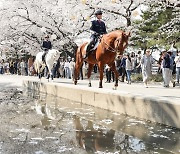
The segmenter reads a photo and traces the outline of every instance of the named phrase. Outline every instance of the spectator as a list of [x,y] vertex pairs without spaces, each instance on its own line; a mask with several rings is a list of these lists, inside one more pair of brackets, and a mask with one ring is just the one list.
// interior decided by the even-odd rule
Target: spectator
[[87,63],[85,62],[83,62],[83,64],[80,69],[80,77],[82,81],[87,74]]
[[22,59],[20,63],[20,71],[21,75],[25,75],[26,74],[25,70],[26,66],[25,61]]
[[123,56],[121,62],[121,67],[122,71],[121,82],[124,82],[125,75],[127,80],[127,75],[125,67],[126,67],[126,56]]
[[144,55],[142,56],[141,61],[142,74],[143,78],[144,85],[147,89],[148,87],[148,81],[149,79],[152,75],[152,67],[153,59],[150,53],[150,49],[147,49]]
[[53,77],[56,78],[56,77],[59,78],[60,76],[60,71],[59,73],[60,68],[59,70],[60,66],[60,59],[59,59],[54,63],[53,72]]
[[160,56],[158,62],[158,69],[157,73],[160,74],[162,73],[162,67],[161,66],[163,58],[162,52],[161,51]]
[[21,75],[21,65],[20,67],[21,60],[18,60],[17,63],[17,74],[20,75]]
[[131,84],[131,75],[133,67],[132,60],[129,53],[128,55],[127,53],[126,66],[127,80],[128,81],[127,84]]
[[[128,57],[129,56],[131,60],[132,68],[131,72],[134,72],[136,67],[136,57],[134,52],[133,52],[129,55],[128,53]],[[127,72],[127,71],[126,70],[126,72]]]
[[105,69],[107,81],[105,82],[110,83],[111,82],[111,78],[114,83],[114,74],[111,69],[107,64],[105,68]]
[[175,58],[175,60],[174,60],[176,64],[176,81],[179,85],[180,73],[180,50]]
[[136,56],[136,73],[141,73],[142,69],[141,71],[141,51],[138,51],[138,54]]
[[28,62],[27,61],[23,61],[25,62],[25,76],[29,75],[28,74]]
[[174,59],[173,52],[172,51],[168,51],[168,53],[170,57],[170,81],[172,82],[173,86],[174,88],[175,86],[175,82],[172,76],[173,75],[174,63]]
[[14,64],[13,60],[10,60],[9,67],[11,68],[9,70],[11,74],[14,74],[14,67],[13,62]]
[[9,74],[9,62],[7,60],[4,64],[4,70],[6,74]]
[[171,64],[170,55],[166,52],[168,51],[163,51],[163,56],[162,67],[162,71],[164,83],[164,87],[168,88],[169,87],[170,77],[170,70]]
[[116,68],[119,74],[120,77],[122,75],[121,66],[121,57],[122,56],[118,55],[116,61]]
[[59,70],[60,74],[60,77],[64,77],[64,63],[63,58],[60,58],[60,66]]
[[70,76],[70,71],[69,64],[70,64],[68,60],[66,59],[64,64],[65,74],[65,78],[68,78],[69,80]]
[[13,68],[14,66],[14,74],[18,74],[18,60],[15,60],[14,64]]
[[73,57],[72,60],[71,60],[69,65],[70,71],[70,76],[72,80],[74,77],[75,63],[75,59]]
[[4,65],[3,61],[4,60],[0,61],[0,74],[4,74]]

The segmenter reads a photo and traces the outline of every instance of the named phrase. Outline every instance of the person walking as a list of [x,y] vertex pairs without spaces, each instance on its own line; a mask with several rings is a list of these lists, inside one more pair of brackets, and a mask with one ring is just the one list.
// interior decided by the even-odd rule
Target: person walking
[[163,51],[163,55],[162,68],[162,72],[164,84],[164,87],[168,88],[169,86],[170,79],[170,75],[171,71],[170,70],[171,64],[170,55],[166,52],[168,51]]
[[72,80],[74,79],[74,75],[75,65],[75,59],[73,57],[72,60],[71,60],[69,65],[70,71],[70,76]]
[[126,66],[126,59],[127,59],[125,55],[123,55],[120,66],[121,66],[122,75],[121,78],[121,82],[124,82],[125,75],[127,80]]
[[22,59],[20,63],[20,69],[21,75],[23,75],[24,77],[25,73],[25,69],[26,65],[25,67],[25,61]]
[[128,52],[126,61],[126,65],[125,69],[126,67],[127,79],[127,84],[131,84],[131,75],[133,68],[132,60],[129,53]]
[[176,55],[174,62],[175,60],[176,66],[176,80],[177,84],[179,84],[180,76],[180,50],[177,54],[177,57]]
[[173,53],[172,51],[168,51],[168,53],[170,57],[170,81],[172,82],[173,86],[174,88],[175,86],[175,82],[173,78],[174,62],[174,58]]
[[69,66],[70,64],[68,60],[69,59],[66,59],[64,65],[65,74],[65,78],[70,79],[70,70]]
[[147,89],[148,87],[148,81],[149,79],[152,75],[152,67],[153,59],[151,55],[150,49],[147,49],[144,55],[142,56],[141,61],[142,74],[143,78],[144,85]]

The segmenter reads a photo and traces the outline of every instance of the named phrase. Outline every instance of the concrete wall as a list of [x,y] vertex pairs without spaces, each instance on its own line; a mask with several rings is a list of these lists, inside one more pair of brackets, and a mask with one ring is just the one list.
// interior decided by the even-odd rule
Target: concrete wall
[[80,86],[53,83],[45,83],[33,81],[29,81],[27,80],[23,82],[23,85],[28,88],[33,89],[37,91],[49,94],[78,102],[107,110],[109,110],[113,112],[117,112],[121,114],[125,114],[139,118],[168,125],[174,127],[180,128],[180,111],[180,104],[178,103],[169,102],[162,100],[158,99],[139,96],[135,96],[117,91],[106,89],[102,89],[88,88]]

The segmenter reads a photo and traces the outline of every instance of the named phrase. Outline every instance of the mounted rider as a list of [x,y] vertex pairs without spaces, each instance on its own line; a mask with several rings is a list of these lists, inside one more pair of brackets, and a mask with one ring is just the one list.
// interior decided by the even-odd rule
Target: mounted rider
[[107,33],[106,29],[106,25],[105,24],[102,20],[102,12],[101,10],[97,10],[95,13],[95,15],[97,19],[92,21],[92,26],[91,24],[90,30],[93,32],[90,38],[90,41],[88,45],[86,50],[86,54],[84,58],[87,58],[91,51],[91,50],[96,44],[98,40],[99,36]]
[[42,56],[42,61],[46,62],[45,61],[45,57],[49,50],[50,49],[52,49],[52,45],[50,39],[49,41],[49,37],[47,34],[44,38],[44,40],[41,47],[42,47],[42,48],[44,52]]

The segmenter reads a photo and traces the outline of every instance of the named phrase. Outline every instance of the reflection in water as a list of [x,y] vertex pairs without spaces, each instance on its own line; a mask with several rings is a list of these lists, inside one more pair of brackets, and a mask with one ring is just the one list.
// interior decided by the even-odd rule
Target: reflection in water
[[99,129],[94,129],[92,121],[88,121],[87,126],[86,128],[83,128],[82,123],[81,125],[80,118],[74,114],[73,119],[76,130],[76,139],[80,146],[84,148],[87,152],[92,153],[99,151],[106,151],[106,150],[110,151],[115,148],[114,139],[115,131],[111,129],[112,130],[108,130],[105,134],[102,129],[98,128]]
[[[136,153],[140,154],[149,153],[160,153],[164,154],[169,153],[176,153],[180,152],[180,143],[179,139],[180,135],[180,131],[175,129],[155,124],[150,124],[143,121],[120,115],[110,113],[103,110],[97,109],[77,103],[62,99],[41,94],[32,95],[34,93],[30,93],[32,97],[36,98],[34,102],[35,103],[34,108],[37,114],[41,115],[40,124],[43,128],[53,138],[52,134],[54,135],[58,135],[59,140],[55,142],[57,144],[62,143],[66,145],[64,149],[60,148],[59,151],[66,151],[65,149],[71,149],[70,151],[73,153],[79,153],[77,149],[74,148],[78,145],[88,153],[96,153],[100,152],[109,153],[118,153],[122,154],[127,153],[131,154]],[[50,137],[46,135],[46,139]],[[57,136],[53,137],[57,139]],[[67,138],[71,138],[68,141]]]

